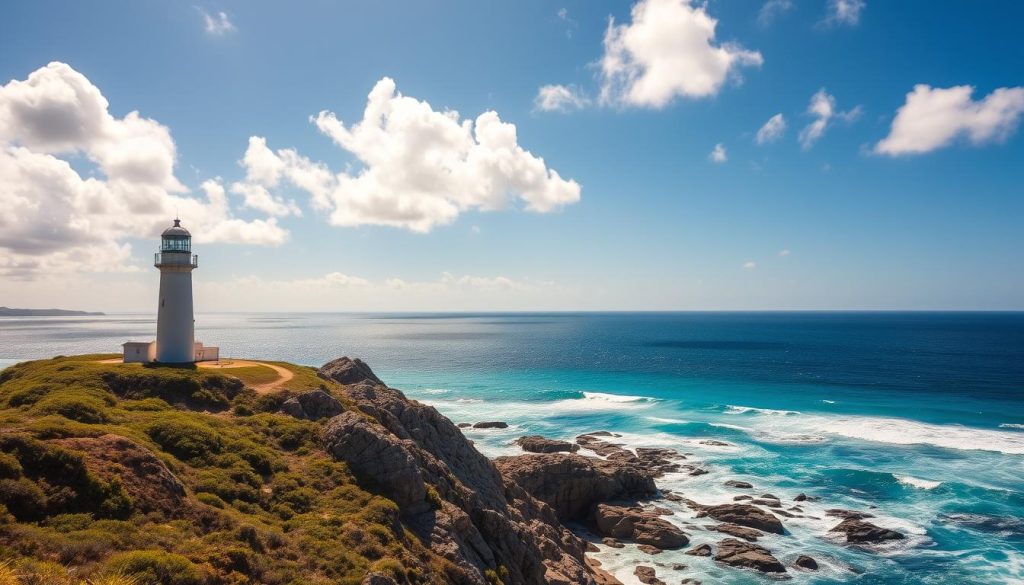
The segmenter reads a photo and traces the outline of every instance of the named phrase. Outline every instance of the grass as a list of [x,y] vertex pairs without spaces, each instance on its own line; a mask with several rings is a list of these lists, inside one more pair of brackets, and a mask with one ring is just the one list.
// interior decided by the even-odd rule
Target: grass
[[[320,447],[319,436],[324,423],[297,420],[276,412],[283,401],[294,393],[322,387],[344,401],[336,384],[318,378],[313,368],[275,362],[295,374],[280,392],[260,396],[245,387],[277,379],[277,373],[263,365],[225,370],[98,363],[113,356],[91,355],[22,363],[0,372],[0,585],[241,585],[248,582],[269,585],[358,584],[369,570],[385,573],[400,583],[446,583],[462,580],[455,566],[434,555],[402,525],[395,503],[360,486],[344,464],[333,460]],[[182,495],[170,483],[133,475],[135,467],[151,469],[163,465],[186,490]],[[111,435],[132,441],[123,453],[112,447]],[[174,504],[155,508],[142,505],[154,501]]]

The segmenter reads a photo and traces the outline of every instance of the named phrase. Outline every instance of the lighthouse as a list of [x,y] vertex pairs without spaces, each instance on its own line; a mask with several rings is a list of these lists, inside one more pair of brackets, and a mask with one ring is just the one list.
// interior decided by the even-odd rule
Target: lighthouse
[[160,272],[160,277],[157,319],[156,361],[163,363],[186,363],[195,361],[194,318],[192,288],[192,271],[198,267],[198,256],[191,253],[191,233],[180,225],[180,220],[175,218],[173,226],[164,230],[161,236],[160,251],[155,254],[154,265]]
[[192,290],[192,271],[198,267],[198,256],[191,251],[191,233],[181,225],[180,219],[175,219],[172,226],[162,232],[159,251],[154,255],[154,265],[160,272],[159,291],[157,313],[157,338],[155,342],[128,342],[123,345],[125,362],[158,362],[166,364],[182,364],[219,359],[219,347],[204,347],[202,343],[195,341],[194,328],[194,312]]

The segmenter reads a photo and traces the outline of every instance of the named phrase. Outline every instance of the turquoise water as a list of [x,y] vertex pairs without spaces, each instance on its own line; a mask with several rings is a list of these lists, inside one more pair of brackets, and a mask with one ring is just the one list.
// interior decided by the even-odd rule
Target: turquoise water
[[[785,563],[799,554],[812,554],[823,567],[819,574],[789,573],[798,583],[1020,583],[1024,578],[1024,313],[661,313],[657,314],[373,315],[313,314],[218,314],[197,316],[198,338],[235,357],[271,357],[315,366],[339,355],[363,356],[388,383],[434,405],[455,421],[506,420],[510,429],[466,432],[489,456],[519,452],[508,442],[526,432],[567,439],[598,428],[619,432],[630,446],[673,446],[710,471],[704,476],[669,475],[658,484],[705,504],[730,501],[739,492],[721,485],[728,479],[742,479],[787,501],[800,492],[822,497],[820,503],[802,504],[811,518],[785,519],[788,534],[760,540]],[[116,350],[122,341],[153,337],[153,319],[140,314],[99,318],[0,319],[0,364],[52,355]],[[669,583],[697,575],[705,582],[756,583],[771,579],[715,565],[711,560],[667,552],[652,558],[629,547],[603,550],[595,555],[626,583],[635,583],[631,567],[638,561],[663,563],[658,575]],[[827,531],[839,521],[822,516],[829,507],[859,508],[877,515],[873,522],[905,532],[909,539],[877,550],[852,549],[835,541]],[[690,531],[694,543],[718,541],[714,532]],[[691,520],[692,512],[675,506],[673,521]],[[726,447],[701,444],[708,438],[730,443]],[[682,571],[667,569],[676,562],[689,565]]]

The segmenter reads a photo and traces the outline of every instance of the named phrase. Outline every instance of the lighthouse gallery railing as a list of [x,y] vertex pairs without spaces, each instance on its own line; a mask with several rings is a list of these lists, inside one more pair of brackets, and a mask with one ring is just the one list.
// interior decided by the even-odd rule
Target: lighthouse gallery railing
[[154,258],[154,265],[158,267],[162,265],[179,265],[183,266],[188,265],[194,268],[198,267],[198,255],[194,255],[178,252],[156,252]]

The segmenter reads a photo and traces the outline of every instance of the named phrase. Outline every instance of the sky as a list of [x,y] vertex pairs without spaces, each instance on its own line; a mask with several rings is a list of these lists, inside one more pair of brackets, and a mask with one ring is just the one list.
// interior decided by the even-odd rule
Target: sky
[[0,305],[146,312],[155,308],[159,272],[151,265],[159,234],[177,214],[192,232],[199,265],[193,276],[197,311],[871,310],[1024,310],[1024,68],[1023,3],[850,0],[728,0],[343,2],[313,1],[85,2],[11,1],[0,6]]

